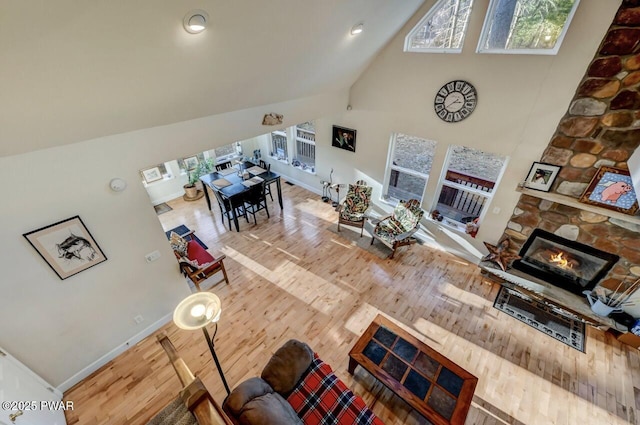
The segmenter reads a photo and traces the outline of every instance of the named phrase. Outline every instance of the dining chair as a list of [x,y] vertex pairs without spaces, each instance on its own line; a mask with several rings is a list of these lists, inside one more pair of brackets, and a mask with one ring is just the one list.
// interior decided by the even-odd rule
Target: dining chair
[[[265,188],[267,184],[263,181],[250,187],[244,194],[244,208],[245,214],[250,214],[253,215],[254,222],[257,226],[257,220],[256,215],[259,211],[265,209],[268,218],[270,216],[267,205]],[[248,216],[246,215],[246,216],[248,221]]]
[[230,161],[226,161],[228,162],[223,162],[215,165],[216,171],[220,171],[231,167],[232,165]]
[[229,229],[232,230],[232,222],[234,211],[236,216],[237,217],[244,216],[248,223],[248,218],[244,207],[244,203],[240,205],[237,204],[217,190],[213,190],[217,200],[221,213],[221,220],[224,226],[224,219],[226,216],[229,225]]
[[[259,162],[259,166],[264,169],[268,172],[270,172],[270,168],[271,164],[261,159]],[[265,185],[265,194],[270,196],[269,197],[273,203],[273,199],[271,191],[270,184]]]

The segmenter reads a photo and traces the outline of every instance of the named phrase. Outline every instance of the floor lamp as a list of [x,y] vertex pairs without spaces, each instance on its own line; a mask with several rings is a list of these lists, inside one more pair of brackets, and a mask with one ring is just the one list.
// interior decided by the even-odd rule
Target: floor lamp
[[209,334],[206,326],[210,323],[216,323],[216,330],[214,333],[214,338],[217,331],[217,323],[220,318],[222,309],[220,300],[215,294],[208,292],[198,292],[189,296],[180,302],[174,311],[173,318],[174,323],[181,329],[190,330],[202,329],[213,358],[224,386],[228,395],[231,392],[226,380],[214,348],[214,344],[213,339]]

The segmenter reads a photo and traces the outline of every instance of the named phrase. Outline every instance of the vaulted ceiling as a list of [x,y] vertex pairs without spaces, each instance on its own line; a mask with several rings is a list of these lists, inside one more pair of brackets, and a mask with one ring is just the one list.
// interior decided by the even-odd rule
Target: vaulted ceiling
[[[105,0],[8,1],[0,3],[0,156],[5,156],[236,110],[345,89],[351,86],[370,61],[412,15],[425,0],[322,0],[202,0],[198,1],[140,0],[125,2]],[[188,34],[181,25],[185,14],[192,9],[204,9],[210,16],[208,30],[196,35]],[[364,21],[364,32],[356,37],[350,35],[351,26]]]

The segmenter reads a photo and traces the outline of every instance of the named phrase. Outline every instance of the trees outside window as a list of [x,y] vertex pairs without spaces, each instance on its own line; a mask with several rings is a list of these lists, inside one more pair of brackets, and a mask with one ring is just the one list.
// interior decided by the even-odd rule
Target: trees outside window
[[422,200],[431,169],[436,142],[400,133],[396,133],[392,136],[387,164],[384,198],[393,202],[402,200],[415,199]]
[[462,51],[463,43],[466,30],[473,4],[473,0],[439,0],[427,13],[422,19],[411,31],[405,39],[405,51],[414,52],[427,52],[436,53],[440,52],[457,53]]
[[553,54],[557,53],[580,0],[491,0],[484,23],[477,51],[483,53]]

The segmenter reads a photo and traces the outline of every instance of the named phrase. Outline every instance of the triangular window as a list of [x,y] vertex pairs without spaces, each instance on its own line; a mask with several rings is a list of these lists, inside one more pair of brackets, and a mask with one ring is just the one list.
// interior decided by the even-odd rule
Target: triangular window
[[472,8],[473,0],[439,0],[405,38],[405,47],[404,51],[413,52],[452,53],[461,53],[464,37]]
[[543,54],[557,54],[567,29],[578,6],[579,0],[491,0],[486,16],[477,51],[481,53]]

